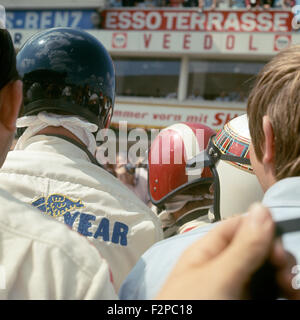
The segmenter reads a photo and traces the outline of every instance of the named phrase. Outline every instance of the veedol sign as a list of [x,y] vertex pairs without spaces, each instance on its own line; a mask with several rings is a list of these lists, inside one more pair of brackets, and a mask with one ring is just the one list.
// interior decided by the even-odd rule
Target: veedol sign
[[[122,52],[127,53],[164,53],[187,54],[203,54],[212,53],[217,54],[246,55],[250,54],[263,55],[274,55],[280,50],[291,44],[300,44],[300,33],[251,33],[197,32],[171,32],[157,31],[153,32],[147,31],[128,31],[90,30],[88,31],[101,41],[108,51],[118,53]],[[14,29],[10,31],[16,48],[20,48],[28,38],[40,30],[24,30]]]
[[293,43],[300,43],[300,34],[294,34],[288,33],[284,34],[268,33],[270,34],[260,33],[218,33],[174,32],[122,32],[118,31],[112,33],[111,41],[108,45],[108,51],[128,52],[167,53],[165,52],[187,54],[191,53],[196,54],[204,53],[229,54],[247,54],[251,53],[261,55],[272,55],[283,49]]

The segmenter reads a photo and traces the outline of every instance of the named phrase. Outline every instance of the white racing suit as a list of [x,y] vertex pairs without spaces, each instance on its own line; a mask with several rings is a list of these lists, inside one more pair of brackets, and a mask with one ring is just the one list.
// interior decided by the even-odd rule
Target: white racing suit
[[0,189],[0,299],[16,299],[20,300],[37,299],[67,299],[71,300],[92,299],[118,299],[111,282],[111,278],[107,262],[101,258],[99,253],[87,240],[65,226],[45,216],[40,215],[38,211],[31,206],[19,201],[4,191]]
[[[0,185],[18,199],[36,207],[44,214],[56,218],[89,239],[95,246],[103,257],[107,260],[112,271],[115,287],[117,291],[122,282],[142,254],[146,250],[156,242],[162,239],[163,235],[158,217],[125,186],[109,173],[100,167],[92,163],[86,153],[76,145],[61,138],[43,135],[38,135],[30,138],[24,143],[23,150],[17,150],[9,152],[6,162],[0,172]],[[58,243],[62,240],[57,238]]]

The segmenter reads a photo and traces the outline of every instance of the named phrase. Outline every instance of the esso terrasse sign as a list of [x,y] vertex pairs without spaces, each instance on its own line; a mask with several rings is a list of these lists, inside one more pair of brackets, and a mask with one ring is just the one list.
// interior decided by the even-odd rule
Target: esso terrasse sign
[[114,9],[103,11],[103,29],[110,30],[139,31],[186,31],[191,32],[195,31],[212,32],[289,32],[293,31],[292,26],[292,21],[294,17],[293,13],[288,11],[231,11],[205,11],[200,14],[195,10],[121,10]]

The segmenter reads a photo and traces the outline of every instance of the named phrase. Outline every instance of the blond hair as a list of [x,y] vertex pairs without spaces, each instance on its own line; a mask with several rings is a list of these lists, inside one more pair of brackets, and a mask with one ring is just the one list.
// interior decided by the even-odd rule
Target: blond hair
[[249,120],[249,128],[254,149],[258,160],[262,161],[262,146],[264,142],[264,137],[262,121],[264,115],[268,115],[273,128],[274,138],[275,157],[274,161],[275,167],[275,178],[278,180],[289,177],[300,175],[300,76],[300,45],[294,45],[282,51],[271,60],[261,71],[258,75],[253,88],[248,99],[247,112]]

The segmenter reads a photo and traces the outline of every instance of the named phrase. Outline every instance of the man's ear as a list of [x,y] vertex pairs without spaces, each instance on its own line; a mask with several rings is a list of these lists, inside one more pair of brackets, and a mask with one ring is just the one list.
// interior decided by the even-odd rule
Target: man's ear
[[0,121],[3,126],[10,132],[14,132],[16,128],[16,121],[18,117],[22,101],[22,82],[19,80],[9,83],[1,90],[0,95]]
[[263,118],[263,123],[264,141],[263,152],[263,156],[262,160],[263,164],[273,164],[274,160],[275,152],[274,137],[273,128],[269,118],[266,114]]

